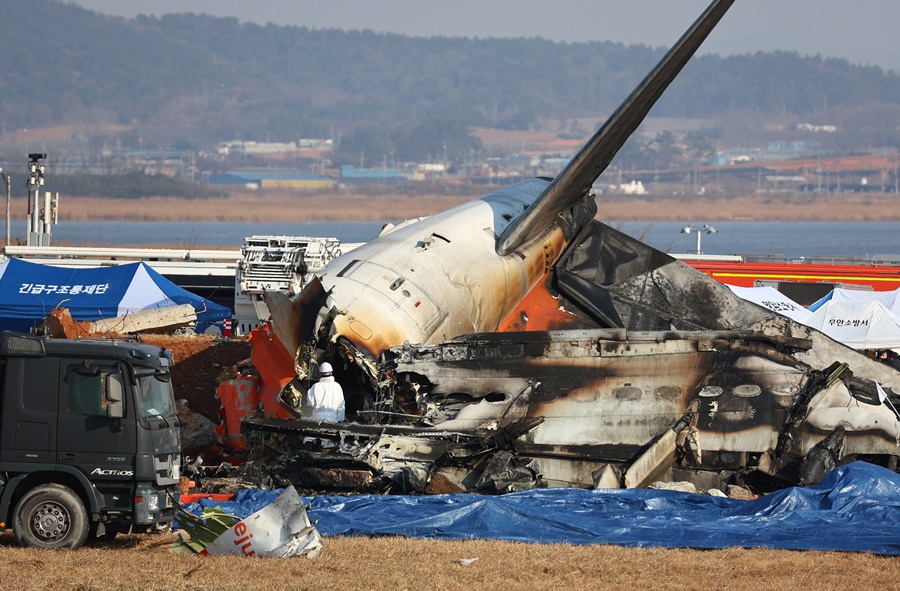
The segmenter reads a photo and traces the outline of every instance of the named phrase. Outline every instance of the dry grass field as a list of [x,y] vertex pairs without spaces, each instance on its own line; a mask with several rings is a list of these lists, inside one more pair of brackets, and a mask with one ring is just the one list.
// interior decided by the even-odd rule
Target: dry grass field
[[[867,554],[732,549],[711,551],[694,550],[630,549],[613,546],[538,545],[489,541],[439,541],[398,538],[326,538],[322,554],[316,558],[271,559],[250,557],[208,557],[177,555],[168,552],[175,534],[125,536],[74,551],[25,550],[14,546],[10,534],[0,536],[0,578],[8,589],[147,590],[161,589],[182,590],[207,589],[221,591],[327,590],[342,591],[364,589],[380,591],[421,590],[511,591],[536,589],[561,591],[622,589],[803,591],[833,589],[851,590],[894,589],[900,588],[900,560]],[[467,566],[459,560],[478,558]]]
[[[315,193],[294,191],[235,192],[221,198],[190,200],[158,197],[138,200],[64,197],[60,207],[60,224],[67,220],[182,221],[308,222],[313,221],[395,221],[434,214],[469,200],[491,190],[486,187],[468,187],[447,192],[423,190],[420,194],[385,193],[370,194],[340,191]],[[864,194],[846,193],[841,195],[819,196],[813,201],[809,196],[789,195],[756,195],[725,198],[697,197],[693,198],[608,195],[598,196],[599,218],[609,220],[677,221],[700,218],[705,221],[736,220],[797,220],[900,221],[900,199],[891,194]],[[14,218],[25,219],[24,200],[16,200],[12,214]]]

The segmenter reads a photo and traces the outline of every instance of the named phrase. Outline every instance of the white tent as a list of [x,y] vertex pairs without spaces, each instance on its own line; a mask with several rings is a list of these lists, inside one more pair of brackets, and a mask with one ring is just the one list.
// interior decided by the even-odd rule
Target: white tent
[[796,321],[800,321],[809,316],[809,311],[780,292],[771,286],[757,287],[743,287],[731,285],[727,285],[734,293],[743,299],[758,304],[772,311],[788,317]]
[[839,288],[835,288],[830,293],[813,304],[808,309],[814,311],[829,301],[877,301],[881,303],[895,315],[900,316],[900,288],[892,291],[875,291],[851,289]]
[[800,322],[821,331],[833,339],[855,349],[900,349],[900,318],[878,301],[847,300],[843,301],[830,300]]

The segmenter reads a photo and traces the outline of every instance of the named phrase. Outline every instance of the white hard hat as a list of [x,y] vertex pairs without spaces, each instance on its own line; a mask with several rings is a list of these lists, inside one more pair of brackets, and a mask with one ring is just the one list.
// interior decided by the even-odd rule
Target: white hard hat
[[319,370],[320,374],[329,374],[333,373],[333,369],[330,363],[326,362],[324,362],[319,366]]

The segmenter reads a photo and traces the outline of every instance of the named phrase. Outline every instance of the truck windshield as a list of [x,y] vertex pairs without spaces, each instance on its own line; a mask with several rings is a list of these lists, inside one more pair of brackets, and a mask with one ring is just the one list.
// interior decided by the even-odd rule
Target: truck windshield
[[162,418],[167,419],[174,418],[176,414],[173,391],[168,374],[160,370],[155,370],[151,368],[137,368],[136,371],[138,396],[142,418]]

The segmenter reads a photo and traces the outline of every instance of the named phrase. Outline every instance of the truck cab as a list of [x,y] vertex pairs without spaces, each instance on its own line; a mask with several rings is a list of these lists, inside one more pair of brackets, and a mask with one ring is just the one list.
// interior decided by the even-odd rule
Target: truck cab
[[51,548],[78,548],[90,535],[111,537],[119,532],[149,531],[170,525],[180,495],[179,482],[182,459],[179,427],[169,370],[171,355],[163,349],[135,342],[118,340],[61,340],[4,332],[0,340],[0,527],[11,527],[19,545]]

